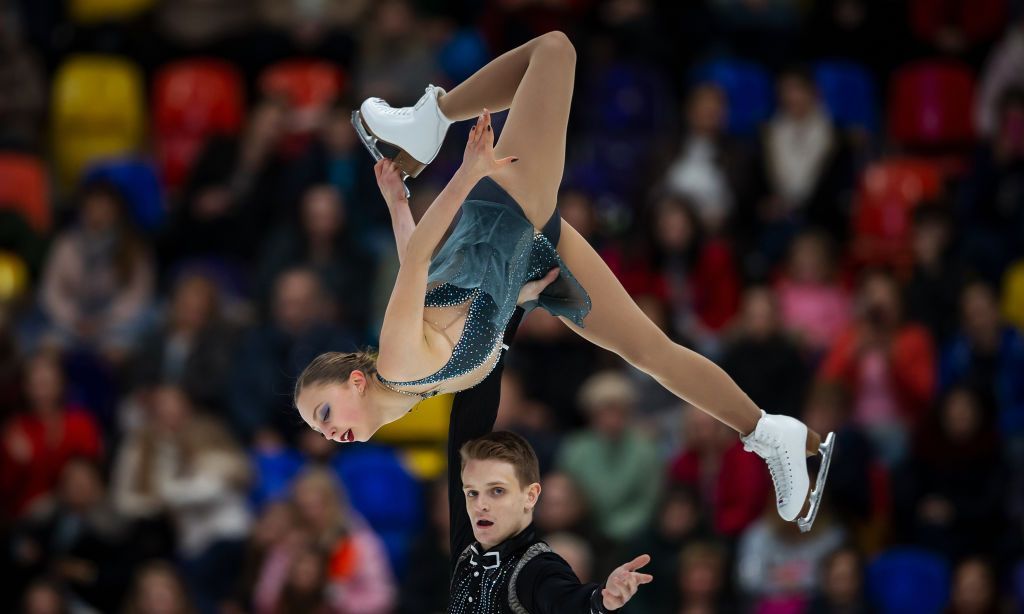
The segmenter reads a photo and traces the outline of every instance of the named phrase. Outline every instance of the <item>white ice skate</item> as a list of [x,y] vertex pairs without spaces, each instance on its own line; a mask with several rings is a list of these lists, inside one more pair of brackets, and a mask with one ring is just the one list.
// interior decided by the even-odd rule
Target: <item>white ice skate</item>
[[418,176],[422,169],[434,159],[439,151],[451,121],[439,110],[438,97],[446,93],[441,87],[429,85],[424,94],[413,107],[394,108],[380,98],[368,98],[361,104],[360,109],[352,113],[352,122],[361,140],[376,161],[386,157],[392,159],[401,171],[403,179]]
[[818,447],[822,458],[814,490],[810,493],[808,514],[804,517],[796,519],[808,498],[809,480],[806,458],[807,427],[800,421],[787,416],[768,414],[762,410],[762,416],[753,432],[746,436],[741,436],[745,449],[757,454],[766,461],[774,484],[778,512],[785,521],[796,521],[801,531],[806,532],[811,529],[818,512],[834,447],[834,433],[830,433]]

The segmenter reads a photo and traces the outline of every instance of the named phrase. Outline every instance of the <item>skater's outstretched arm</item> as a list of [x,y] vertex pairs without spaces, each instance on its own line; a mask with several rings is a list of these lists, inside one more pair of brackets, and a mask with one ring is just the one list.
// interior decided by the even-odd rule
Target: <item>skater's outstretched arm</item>
[[416,226],[406,194],[405,187],[396,165],[388,159],[381,159],[373,166],[379,188],[388,208],[392,224],[400,265],[405,255],[408,242]]
[[409,237],[394,288],[386,310],[380,337],[380,360],[378,367],[382,372],[386,370],[393,377],[402,377],[411,366],[401,362],[414,354],[409,352],[410,340],[424,340],[423,313],[429,265],[434,250],[443,237],[456,213],[475,184],[484,177],[512,163],[514,158],[495,160],[493,156],[493,132],[490,125],[490,115],[485,111],[472,130],[465,151],[463,163],[415,227]]

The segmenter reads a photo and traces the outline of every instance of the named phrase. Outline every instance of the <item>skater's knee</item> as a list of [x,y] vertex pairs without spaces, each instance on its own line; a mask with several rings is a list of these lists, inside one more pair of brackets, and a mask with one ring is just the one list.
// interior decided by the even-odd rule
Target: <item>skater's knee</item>
[[560,60],[574,65],[576,60],[576,51],[570,39],[561,31],[551,31],[539,37],[538,42],[537,52],[545,55],[545,61],[553,60],[556,61]]

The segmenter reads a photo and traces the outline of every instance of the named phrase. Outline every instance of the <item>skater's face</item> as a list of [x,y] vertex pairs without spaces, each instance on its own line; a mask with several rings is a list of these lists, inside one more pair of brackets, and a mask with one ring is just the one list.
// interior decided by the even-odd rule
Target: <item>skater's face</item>
[[299,395],[296,403],[300,416],[312,428],[329,440],[341,443],[366,442],[381,425],[373,419],[373,407],[368,395],[368,381],[362,371],[354,370],[347,381],[342,383],[319,383],[304,388]]
[[468,513],[475,537],[486,550],[513,536],[530,524],[541,489],[540,483],[520,485],[514,466],[509,462],[491,459],[485,460],[469,459],[462,470],[463,489]]

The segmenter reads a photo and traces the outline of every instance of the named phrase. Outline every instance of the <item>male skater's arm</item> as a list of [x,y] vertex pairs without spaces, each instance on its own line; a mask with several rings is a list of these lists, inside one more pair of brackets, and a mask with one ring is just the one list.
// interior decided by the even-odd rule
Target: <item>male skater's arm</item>
[[[491,432],[497,415],[505,356],[504,351],[493,370],[482,383],[454,395],[451,411],[447,451],[448,455],[448,472],[451,566],[452,571],[459,555],[474,539],[462,489],[460,448],[465,442]],[[524,313],[522,307],[517,307],[505,331],[504,344],[510,345]]]
[[635,571],[650,561],[649,555],[641,555],[615,569],[603,584],[581,583],[566,561],[552,551],[538,555],[526,564],[519,575],[516,588],[519,599],[525,609],[534,614],[604,614],[620,609],[636,592],[639,585],[649,583],[653,578],[648,574]]

